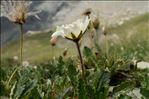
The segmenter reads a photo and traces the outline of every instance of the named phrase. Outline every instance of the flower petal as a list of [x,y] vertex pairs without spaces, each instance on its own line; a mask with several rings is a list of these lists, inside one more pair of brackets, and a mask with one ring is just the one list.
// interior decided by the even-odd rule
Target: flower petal
[[90,20],[88,16],[87,16],[85,17],[84,17],[82,21],[83,24],[82,29],[83,34],[87,28],[89,24]]
[[137,64],[137,68],[142,69],[149,69],[149,63],[147,62],[141,61],[143,62],[138,62]]
[[57,27],[56,32],[53,33],[52,37],[61,36],[65,38],[68,38],[73,40],[76,39],[81,39],[79,38],[83,36],[80,36],[84,33],[87,28],[89,24],[90,19],[88,18],[90,17],[86,16],[81,19],[76,20],[76,21],[71,24],[64,25],[60,26]]

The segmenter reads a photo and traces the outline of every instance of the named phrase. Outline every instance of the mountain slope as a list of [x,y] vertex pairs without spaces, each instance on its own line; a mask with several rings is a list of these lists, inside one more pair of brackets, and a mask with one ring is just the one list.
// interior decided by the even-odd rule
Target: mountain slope
[[[24,55],[23,54],[24,59],[30,62],[37,63],[42,61],[49,60],[51,57],[56,56],[62,55],[63,51],[64,51],[65,47],[69,48],[68,52],[68,56],[75,55],[76,55],[75,52],[76,51],[72,46],[74,45],[67,43],[69,44],[65,44],[65,40],[60,40],[59,43],[58,47],[52,47],[49,42],[52,31],[47,33],[42,33],[29,36],[25,36],[24,41],[24,47],[23,51]],[[149,13],[146,14],[142,15],[133,18],[129,20],[124,22],[125,23],[119,26],[115,27],[108,28],[111,34],[115,34],[119,36],[122,44],[129,48],[130,47],[137,46],[132,44],[136,44],[132,41],[142,41],[149,42]],[[2,49],[2,59],[8,58],[8,57],[12,58],[15,56],[19,56],[19,41],[16,41],[12,43],[3,48]],[[149,60],[149,52],[147,56],[144,57],[148,60]],[[144,45],[147,47],[149,47],[149,45]],[[126,44],[131,41],[132,43]]]

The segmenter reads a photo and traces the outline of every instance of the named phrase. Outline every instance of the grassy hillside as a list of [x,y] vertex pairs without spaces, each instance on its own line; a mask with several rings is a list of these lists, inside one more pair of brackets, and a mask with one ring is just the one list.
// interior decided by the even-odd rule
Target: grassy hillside
[[[54,56],[59,56],[63,54],[64,48],[69,47],[68,53],[67,57],[77,55],[79,54],[75,52],[75,46],[71,43],[68,44],[64,39],[60,39],[58,45],[54,48],[51,47],[49,41],[51,33],[43,33],[30,36],[25,36],[24,41],[24,60],[32,63],[27,66],[22,66],[18,64],[18,62],[12,59],[15,55],[19,56],[19,41],[14,42],[2,49],[2,62],[0,70],[1,73],[0,78],[1,78],[0,85],[0,97],[5,98],[9,97],[13,99],[19,98],[20,99],[33,99],[31,98],[40,99],[54,99],[58,98],[63,99],[67,98],[74,99],[112,99],[110,98],[119,99],[136,99],[137,96],[140,99],[147,99],[149,96],[147,93],[149,93],[149,74],[148,76],[149,70],[148,68],[141,70],[139,68],[145,67],[144,64],[148,64],[146,62],[139,66],[134,64],[134,60],[140,61],[141,60],[149,61],[149,27],[148,22],[149,14],[145,14],[131,19],[120,26],[114,27],[108,27],[106,36],[101,34],[99,39],[104,43],[95,44],[97,49],[91,49],[85,46],[82,55],[83,53],[83,62],[82,66],[86,69],[81,69],[81,65],[78,57],[69,58],[61,57],[54,59],[50,59]],[[86,39],[87,46],[88,45],[86,36],[83,37]]]
[[[120,38],[121,45],[119,46],[127,47],[129,50],[129,47],[139,46],[141,45],[137,45],[137,42],[141,42],[138,44],[142,44],[145,50],[148,50],[149,48],[149,13],[146,14],[142,15],[133,18],[129,20],[124,22],[125,23],[121,25],[116,27],[110,27],[108,31],[112,34],[115,34],[119,36]],[[25,36],[24,41],[24,46],[23,53],[24,60],[28,60],[27,61],[36,63],[41,62],[47,60],[49,60],[51,57],[56,56],[62,55],[63,52],[65,47],[68,47],[68,46],[66,43],[64,48],[55,47],[53,48],[50,44],[49,42],[51,33],[50,32],[48,33],[43,33],[30,36]],[[3,48],[2,49],[2,59],[9,58],[7,57],[12,58],[15,56],[19,56],[19,41],[16,41]],[[145,59],[149,61],[149,51],[144,58]],[[72,55],[73,52],[73,56],[75,52],[76,51],[68,51],[68,55]],[[68,48],[72,48],[68,50],[76,50],[71,47]],[[139,51],[135,53],[144,53]],[[135,51],[140,50],[138,49],[134,49]],[[63,44],[63,43],[64,42],[60,43]],[[119,47],[118,45],[117,48]],[[143,49],[142,51],[144,51]]]
[[127,52],[131,51],[129,50],[134,50],[135,52],[133,53],[139,54],[143,54],[143,59],[147,61],[149,61],[149,50],[148,52],[149,48],[149,13],[148,13],[141,15],[133,18],[129,20],[124,22],[125,23],[119,26],[115,27],[108,28],[110,33],[118,35],[120,37],[120,41],[119,41],[121,45],[119,46],[122,46],[127,49]]
[[[56,57],[63,54],[63,52],[65,48],[61,48],[56,46],[52,47],[50,44],[50,38],[51,34],[50,32],[48,33],[42,33],[29,36],[25,36],[24,38],[23,51],[23,60],[36,63],[43,61],[49,60],[50,59],[54,56]],[[7,58],[10,57],[8,58],[13,58],[15,56],[19,56],[20,49],[19,46],[19,41],[15,41],[3,48],[2,49],[2,60]],[[69,52],[68,52],[69,54],[71,53]]]

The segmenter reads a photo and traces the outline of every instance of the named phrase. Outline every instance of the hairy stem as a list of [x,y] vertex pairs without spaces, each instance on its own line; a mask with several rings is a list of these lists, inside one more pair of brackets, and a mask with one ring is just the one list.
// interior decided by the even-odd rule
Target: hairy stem
[[54,60],[55,57],[54,46],[52,46],[52,57]]
[[22,66],[23,58],[23,24],[20,24],[21,35],[20,36],[20,63]]
[[106,51],[106,55],[108,58],[109,53],[108,40],[106,34],[105,36],[105,41]]
[[83,61],[80,49],[78,41],[74,42],[76,43],[77,48],[80,59],[81,66],[82,72],[82,76],[84,80],[84,75],[85,69],[83,63]]

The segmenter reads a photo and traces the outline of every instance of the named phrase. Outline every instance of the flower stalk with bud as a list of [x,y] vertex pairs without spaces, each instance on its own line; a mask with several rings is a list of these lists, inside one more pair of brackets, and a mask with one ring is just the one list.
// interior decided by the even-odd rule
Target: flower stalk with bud
[[108,40],[107,35],[107,31],[105,27],[102,28],[103,34],[105,37],[105,44],[106,54],[107,58],[109,55],[109,51]]
[[85,68],[83,64],[83,61],[80,48],[79,43],[80,40],[86,31],[89,25],[90,19],[88,16],[86,16],[84,17],[80,19],[79,19],[71,24],[63,25],[61,26],[57,26],[56,33],[55,31],[52,35],[52,39],[58,37],[58,36],[62,36],[62,37],[74,42],[76,45],[78,52],[80,60],[82,72],[82,76],[84,80]]
[[15,1],[9,0],[11,1],[7,0],[9,1],[2,1],[1,4],[1,16],[7,17],[10,21],[19,25],[20,27],[21,32],[19,33],[21,33],[20,36],[20,62],[22,66],[23,56],[23,26],[25,23],[27,17],[32,15],[39,19],[39,16],[38,18],[37,13],[39,13],[39,11],[37,12],[38,11],[34,12],[30,12],[29,9],[29,7],[32,2],[30,1],[21,0],[19,1]]
[[[94,36],[94,31],[95,33],[94,29],[94,25],[92,21],[90,21],[89,25],[90,24],[89,30],[90,30],[89,34],[90,44],[90,48],[93,49],[93,43],[92,43]],[[91,17],[92,9],[90,8],[86,9],[82,14],[83,16],[87,16],[91,19]]]
[[[39,11],[31,12],[29,9],[29,7],[32,2],[31,1],[19,0],[21,1],[17,0],[19,1],[7,0],[3,0],[5,1],[1,1],[0,6],[1,4],[1,12],[0,16],[6,17],[7,18],[12,22],[18,24],[20,27],[21,32],[19,33],[21,33],[20,36],[20,63],[23,67],[23,26],[25,23],[27,17],[30,16],[34,16],[38,19],[40,19],[37,15],[37,13],[41,12]],[[17,70],[21,68],[20,67],[16,67],[12,74],[11,75],[7,83],[7,87],[11,81],[11,80],[16,72],[19,71]]]

